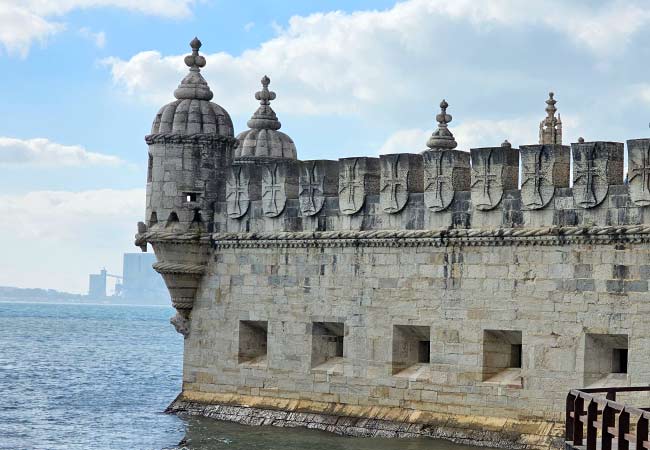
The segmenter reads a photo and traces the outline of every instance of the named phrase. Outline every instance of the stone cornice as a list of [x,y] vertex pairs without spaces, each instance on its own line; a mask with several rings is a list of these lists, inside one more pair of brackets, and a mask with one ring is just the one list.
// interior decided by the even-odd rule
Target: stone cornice
[[452,245],[481,246],[530,245],[554,245],[582,243],[605,244],[619,242],[650,242],[650,226],[639,225],[637,226],[513,228],[487,229],[391,230],[312,232],[242,233],[216,233],[212,235],[213,244],[216,248],[295,247],[406,247],[427,246],[438,247]]
[[555,227],[527,228],[410,230],[372,230],[356,231],[300,232],[237,233],[231,232],[209,234],[194,232],[164,231],[147,232],[136,235],[136,242],[183,244],[190,243],[212,245],[216,248],[317,247],[407,247],[427,246],[438,247],[453,245],[476,246],[536,245],[545,246],[552,245],[575,244],[643,243],[650,242],[650,225],[627,225],[629,226]]
[[225,136],[214,134],[194,134],[190,135],[179,133],[161,133],[157,134],[146,135],[145,140],[148,145],[157,144],[192,144],[213,145],[217,143],[230,143],[236,146],[238,142],[234,137]]
[[210,234],[198,231],[169,231],[161,230],[159,231],[149,231],[142,233],[135,234],[135,244],[139,246],[145,243],[174,243],[178,244],[199,243],[209,244],[211,238]]

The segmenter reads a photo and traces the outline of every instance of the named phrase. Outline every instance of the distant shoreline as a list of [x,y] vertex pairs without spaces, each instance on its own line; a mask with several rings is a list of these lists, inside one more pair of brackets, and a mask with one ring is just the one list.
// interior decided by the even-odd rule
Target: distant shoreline
[[105,302],[107,303],[95,302],[69,301],[51,300],[44,299],[42,300],[34,299],[30,300],[12,299],[6,299],[0,298],[0,304],[37,304],[60,305],[76,305],[99,306],[133,306],[156,307],[167,307],[172,308],[171,304],[153,303],[117,303]]

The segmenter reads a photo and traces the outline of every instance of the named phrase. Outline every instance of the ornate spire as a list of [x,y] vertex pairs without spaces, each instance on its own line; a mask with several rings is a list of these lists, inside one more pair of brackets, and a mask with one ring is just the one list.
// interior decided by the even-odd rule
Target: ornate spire
[[255,93],[255,98],[260,101],[260,106],[247,123],[248,127],[252,129],[268,129],[277,130],[281,128],[281,124],[277,118],[276,114],[270,106],[270,101],[276,99],[276,93],[268,89],[270,82],[269,77],[265,75],[261,80],[262,90]]
[[547,106],[545,109],[547,116],[540,124],[539,135],[539,144],[562,144],[562,122],[559,113],[557,119],[555,116],[557,109],[554,105],[558,102],[554,98],[554,93],[549,91],[549,98],[546,102]]
[[189,68],[190,73],[182,80],[179,86],[174,92],[175,99],[185,99],[210,100],[213,98],[213,94],[204,78],[200,73],[200,69],[206,65],[206,61],[204,57],[199,54],[199,50],[202,45],[201,41],[196,36],[190,43],[193,52],[189,55],[185,56],[184,61]]
[[438,128],[427,141],[427,146],[431,149],[452,149],[456,148],[457,144],[452,133],[449,130],[447,124],[452,121],[452,116],[446,112],[448,105],[444,98],[440,104],[441,112],[435,116],[438,123]]

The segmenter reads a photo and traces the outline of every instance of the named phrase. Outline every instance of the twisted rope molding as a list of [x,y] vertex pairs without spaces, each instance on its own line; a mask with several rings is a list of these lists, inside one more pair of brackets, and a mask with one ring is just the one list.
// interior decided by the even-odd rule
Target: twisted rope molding
[[180,263],[164,262],[158,262],[153,264],[153,268],[159,273],[164,274],[183,274],[202,275],[205,271],[205,265],[189,264]]
[[208,134],[200,133],[194,134],[170,133],[158,133],[145,136],[145,142],[149,145],[162,143],[161,144],[171,143],[174,144],[195,144],[210,145],[216,143],[231,143],[235,148],[238,144],[238,140],[233,137],[214,134]]
[[159,242],[172,243],[208,243],[212,240],[210,234],[195,230],[187,231],[169,231],[162,230],[158,231],[149,231],[142,233],[135,234],[135,245],[138,246],[148,243],[155,243]]
[[519,229],[515,228],[486,229],[389,230],[304,232],[216,233],[211,236],[216,248],[244,247],[264,247],[363,246],[443,246],[455,243],[477,246],[528,245],[553,245],[572,242],[583,243],[607,243],[624,240],[628,242],[650,242],[650,225],[631,225],[627,226],[585,227],[547,227]]
[[357,246],[445,246],[451,244],[458,244],[478,246],[527,245],[555,245],[565,243],[607,243],[622,241],[634,243],[650,242],[650,225],[624,225],[618,226],[564,227],[478,229],[395,230],[350,230],[314,232],[231,232],[215,233],[211,235],[195,231],[159,231],[147,232],[136,235],[136,243],[157,242],[183,244],[187,243],[212,244],[216,248],[245,247],[314,247]]

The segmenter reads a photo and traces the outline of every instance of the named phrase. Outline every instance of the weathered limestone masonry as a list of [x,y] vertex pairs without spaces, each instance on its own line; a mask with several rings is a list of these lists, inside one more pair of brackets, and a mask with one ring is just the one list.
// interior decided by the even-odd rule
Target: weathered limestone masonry
[[566,393],[570,388],[588,385],[640,385],[650,383],[648,281],[650,273],[650,139],[627,140],[629,170],[624,183],[622,142],[577,142],[568,147],[561,144],[561,122],[555,119],[555,99],[549,98],[546,119],[540,124],[540,144],[515,148],[506,141],[501,146],[460,151],[447,124],[452,120],[444,100],[426,151],[337,160],[298,161],[294,142],[279,130],[280,124],[269,103],[275,98],[266,76],[256,97],[262,104],[237,140],[227,111],[210,101],[212,93],[198,70],[205,65],[196,39],[186,62],[191,71],[174,94],[177,100],[162,108],[148,137],[150,161],[146,221],[138,226],[137,245],[152,245],[178,313],[172,322],[185,338],[183,392],[169,409],[247,423],[313,427],[347,434],[393,436],[433,435],[458,441],[515,448],[544,448],[558,443]]

